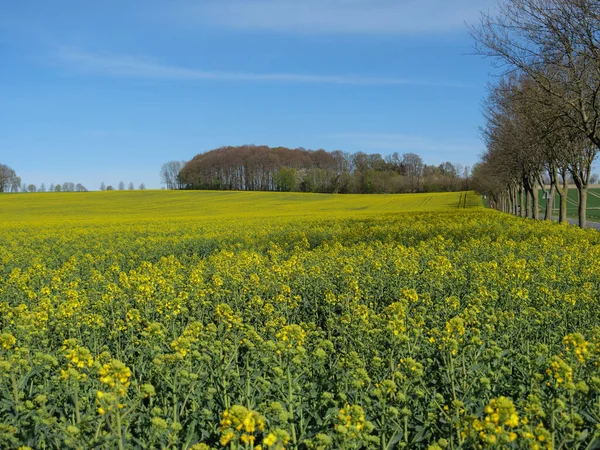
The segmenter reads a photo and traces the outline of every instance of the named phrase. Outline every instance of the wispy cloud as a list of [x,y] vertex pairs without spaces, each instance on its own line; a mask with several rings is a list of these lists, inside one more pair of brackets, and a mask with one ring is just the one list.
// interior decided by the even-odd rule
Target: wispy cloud
[[106,130],[87,130],[83,131],[83,135],[87,137],[98,138],[149,138],[161,136],[156,132],[147,131],[125,130]]
[[209,80],[239,82],[275,82],[349,85],[378,86],[410,85],[417,86],[468,87],[464,84],[442,81],[415,80],[397,77],[377,77],[348,74],[338,75],[305,74],[295,73],[261,73],[218,71],[210,71],[167,64],[149,58],[110,53],[93,53],[71,48],[62,48],[55,54],[59,62],[72,70],[95,75],[160,80],[183,80],[198,81]]
[[475,153],[479,151],[481,146],[479,142],[458,141],[438,140],[434,138],[417,135],[404,134],[400,133],[384,133],[353,132],[349,133],[336,133],[323,136],[323,138],[346,142],[351,141],[368,150],[409,152],[421,152],[431,154],[450,154]]
[[175,10],[182,20],[206,24],[218,24],[237,28],[285,31],[295,31],[311,33],[385,33],[446,32],[464,28],[464,22],[473,23],[478,20],[480,10],[490,8],[497,0],[199,0],[188,0],[181,3]]

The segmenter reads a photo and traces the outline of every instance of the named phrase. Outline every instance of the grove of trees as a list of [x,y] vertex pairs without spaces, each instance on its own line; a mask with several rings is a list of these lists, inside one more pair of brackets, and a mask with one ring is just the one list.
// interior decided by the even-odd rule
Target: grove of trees
[[480,25],[472,29],[479,54],[493,58],[505,71],[501,79],[492,87],[484,108],[486,122],[483,133],[487,148],[482,160],[473,170],[474,187],[488,196],[491,205],[504,211],[539,219],[539,188],[547,182],[550,186],[544,219],[551,220],[551,205],[555,194],[560,197],[559,222],[567,222],[566,211],[569,180],[577,187],[579,226],[585,227],[588,189],[592,176],[592,169],[600,144],[600,3],[596,0],[503,0],[495,13],[483,14]]
[[254,190],[263,191],[291,191],[333,193],[393,193],[467,190],[469,181],[468,169],[448,162],[438,165],[428,165],[415,153],[383,155],[359,152],[351,154],[339,151],[311,150],[249,145],[235,147],[223,147],[199,154],[186,163],[172,161],[162,166],[161,175],[168,189]]

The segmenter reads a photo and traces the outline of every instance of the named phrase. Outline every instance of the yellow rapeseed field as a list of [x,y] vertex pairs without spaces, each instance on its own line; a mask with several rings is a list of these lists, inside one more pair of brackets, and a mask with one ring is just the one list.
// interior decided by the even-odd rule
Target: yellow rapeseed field
[[476,195],[464,193],[450,193],[386,195],[286,193],[223,191],[132,191],[43,193],[0,196],[0,220],[4,223],[19,221],[48,223],[58,221],[80,221],[85,220],[120,221],[166,219],[198,219],[234,217],[238,220],[258,217],[309,216],[320,218],[345,217],[415,211],[435,211],[477,206],[481,206],[481,199]]
[[0,448],[294,449],[336,449],[599,448],[600,439],[600,233],[527,220],[481,208],[481,198],[471,193],[396,195],[328,195],[289,193],[185,192],[125,192],[14,194],[0,196]]

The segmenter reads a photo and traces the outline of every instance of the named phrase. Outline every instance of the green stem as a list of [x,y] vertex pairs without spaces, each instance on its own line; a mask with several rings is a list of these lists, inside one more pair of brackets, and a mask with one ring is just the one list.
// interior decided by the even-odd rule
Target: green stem
[[75,411],[76,421],[77,425],[79,425],[81,421],[80,411],[78,397],[78,389],[76,389],[74,395],[74,401]]
[[293,394],[293,389],[291,373],[290,368],[288,363],[287,370],[288,392],[288,399],[289,411],[292,421],[291,420],[292,441],[295,447],[297,447],[297,440],[295,422],[294,418],[294,414],[293,401],[294,401]]
[[124,450],[123,440],[122,438],[121,421],[121,417],[119,409],[117,404],[116,413],[117,430],[118,440],[118,444],[119,450]]
[[19,399],[19,395],[18,384],[16,378],[15,372],[11,372],[11,381],[13,390],[13,394],[16,406],[18,406],[20,402]]

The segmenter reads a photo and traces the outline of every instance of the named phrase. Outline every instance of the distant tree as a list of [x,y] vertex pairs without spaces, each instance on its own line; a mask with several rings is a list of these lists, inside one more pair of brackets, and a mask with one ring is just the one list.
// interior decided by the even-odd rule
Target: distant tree
[[106,186],[104,182],[101,182],[100,187],[100,191],[104,191],[106,190]]
[[14,187],[17,181],[20,185],[20,178],[16,174],[14,170],[4,164],[0,164],[0,192],[4,192],[15,191]]
[[161,168],[160,174],[161,178],[161,182],[166,185],[167,189],[178,189],[182,188],[182,183],[180,177],[180,173],[186,162],[180,161],[170,161],[163,164]]
[[51,183],[51,184],[48,190],[49,192],[53,192],[55,191],[55,187],[54,183]]
[[44,183],[42,183],[39,189],[39,192],[46,192],[46,188]]
[[78,192],[86,192],[88,191],[86,187],[80,183],[78,183],[75,187],[75,191]]
[[65,192],[74,192],[75,190],[75,184],[72,182],[64,182],[62,186],[62,191]]
[[106,191],[113,191],[114,189],[112,185],[108,185],[106,188]]
[[125,190],[125,183],[122,181],[120,181],[118,187],[118,189],[122,191],[123,190]]
[[61,192],[62,188],[63,187],[59,184],[56,184],[54,190],[56,192]]
[[145,190],[146,188],[145,189],[145,184],[143,182],[139,185],[138,189],[141,190]]
[[595,173],[591,175],[590,179],[590,183],[592,184],[596,184],[598,181],[600,177],[599,176],[597,173]]
[[10,188],[11,192],[19,192],[20,187],[21,183],[21,178],[18,176],[17,176],[12,180]]
[[404,153],[402,159],[402,164],[404,165],[409,181],[410,187],[412,192],[417,192],[419,189],[421,178],[423,174],[424,165],[422,160],[420,156],[414,153]]
[[296,174],[296,169],[292,168],[281,167],[274,175],[274,181],[279,191],[288,192],[296,190],[297,179]]
[[130,182],[128,186],[128,190],[135,190],[135,186],[134,186],[133,182]]
[[35,184],[29,184],[27,187],[27,191],[30,192],[37,192],[37,188]]

